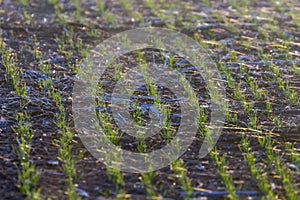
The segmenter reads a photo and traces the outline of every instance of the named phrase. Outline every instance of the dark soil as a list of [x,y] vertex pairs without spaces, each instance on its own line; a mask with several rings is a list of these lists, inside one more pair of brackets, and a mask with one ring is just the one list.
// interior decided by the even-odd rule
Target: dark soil
[[[58,148],[53,142],[60,137],[54,116],[59,111],[54,102],[47,95],[47,91],[39,88],[38,79],[51,78],[63,97],[63,104],[68,110],[68,118],[72,125],[72,90],[75,74],[73,64],[82,59],[78,49],[68,46],[65,35],[74,30],[74,34],[71,39],[77,44],[81,39],[84,46],[92,47],[114,34],[126,30],[139,27],[140,23],[132,21],[130,14],[116,1],[107,1],[106,6],[116,17],[118,21],[116,27],[106,22],[95,8],[95,1],[82,1],[83,16],[87,17],[87,22],[81,22],[74,16],[75,8],[70,1],[62,1],[63,13],[68,19],[66,23],[59,22],[53,6],[46,1],[30,0],[29,4],[23,8],[16,1],[0,0],[0,33],[7,48],[14,54],[18,55],[18,66],[22,76],[22,81],[26,83],[30,100],[24,109],[31,115],[30,122],[34,131],[31,158],[42,175],[38,185],[42,188],[41,192],[43,199],[66,199],[67,183],[60,162],[56,164]],[[300,107],[291,103],[282,89],[271,80],[274,75],[268,68],[268,61],[275,60],[276,66],[280,68],[281,78],[290,84],[291,88],[300,96],[300,73],[296,74],[292,69],[292,65],[300,70],[300,29],[285,12],[276,11],[274,6],[268,1],[252,1],[250,16],[238,16],[237,11],[231,7],[227,1],[210,1],[212,9],[197,1],[191,1],[175,6],[174,10],[184,17],[182,21],[175,22],[176,29],[192,37],[200,37],[208,47],[212,58],[217,62],[223,62],[233,71],[232,76],[243,83],[241,88],[249,94],[248,100],[253,102],[258,114],[259,124],[262,130],[274,130],[273,138],[276,142],[273,147],[282,157],[282,165],[287,166],[293,162],[289,153],[285,148],[285,143],[294,143],[297,152],[300,153]],[[232,112],[238,113],[238,124],[233,124],[227,121],[216,146],[221,155],[226,154],[228,164],[227,169],[231,175],[241,199],[248,197],[259,199],[262,195],[258,188],[256,179],[251,176],[239,147],[243,131],[250,138],[252,150],[256,156],[258,166],[267,160],[265,151],[257,141],[258,133],[247,129],[248,118],[240,101],[233,97],[231,88],[225,88]],[[26,199],[17,186],[20,167],[18,158],[14,151],[17,146],[16,135],[11,129],[17,125],[16,112],[21,110],[20,105],[21,99],[5,79],[5,67],[0,59],[0,199]],[[187,169],[187,174],[193,183],[195,197],[206,197],[210,199],[226,199],[226,188],[219,175],[216,167],[208,155],[200,160],[196,155],[204,138],[199,135],[182,158]],[[76,187],[87,192],[90,199],[113,199],[117,191],[116,187],[109,179],[105,165],[87,152],[76,164],[77,174]],[[165,198],[176,199],[184,199],[184,194],[174,173],[169,166],[157,171],[153,183],[158,194]],[[267,112],[264,101],[256,101],[252,92],[241,76],[239,63],[244,63],[250,73],[248,75],[257,81],[260,87],[267,92],[267,98],[271,101],[274,112],[283,122],[282,128],[276,128],[266,116]],[[134,199],[146,199],[145,187],[140,180],[140,174],[123,173],[125,183],[122,189]],[[161,19],[139,0],[135,0],[132,6],[144,16],[144,25],[166,27],[167,21]],[[264,170],[275,187],[280,199],[285,199],[285,193],[281,181],[274,171],[273,165]],[[40,61],[34,57],[34,38],[36,38],[43,62],[50,63],[52,74],[43,74],[39,68]],[[85,148],[76,134],[73,145],[74,155]],[[296,187],[300,190],[300,171],[289,170]],[[212,14],[217,11],[237,28],[232,30],[220,19]],[[164,142],[156,143],[163,138],[149,138],[150,147],[158,148]],[[71,56],[59,49],[60,42],[65,40]],[[27,25],[23,13],[25,8],[32,17],[31,23]],[[198,82],[193,89],[203,95],[205,87]],[[296,0],[294,4],[288,4],[285,9],[296,8],[300,13],[300,5]],[[292,40],[287,49],[280,48],[281,40]],[[270,57],[267,62],[259,56],[258,49]],[[231,50],[237,53],[237,60],[232,60],[229,54]],[[134,140],[125,137],[120,143],[126,145]],[[281,32],[271,31],[270,24],[277,27]],[[272,15],[278,23],[272,24],[268,15]],[[259,32],[261,27],[268,34],[268,38]],[[250,42],[250,48],[242,45],[246,41]],[[180,113],[175,104],[173,114]],[[103,88],[110,91],[111,83]],[[92,29],[96,35],[88,34]],[[174,125],[178,122],[174,119]],[[203,170],[198,168],[204,166]]]

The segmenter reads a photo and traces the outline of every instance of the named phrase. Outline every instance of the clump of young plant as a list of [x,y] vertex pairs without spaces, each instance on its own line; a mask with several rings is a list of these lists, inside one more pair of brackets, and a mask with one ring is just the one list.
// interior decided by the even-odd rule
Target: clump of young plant
[[[60,138],[54,141],[54,143],[59,149],[57,158],[62,164],[62,169],[66,176],[66,180],[68,184],[67,195],[69,199],[81,199],[81,196],[77,192],[76,183],[77,179],[76,166],[77,161],[82,158],[84,151],[80,151],[76,156],[73,152],[73,147],[75,132],[71,126],[68,121],[67,114],[67,110],[63,102],[63,97],[60,90],[55,88],[53,82],[51,78],[42,79],[39,83],[40,89],[46,89],[48,97],[52,99],[54,103],[57,108],[57,112],[55,114],[55,119],[56,125],[59,130]],[[74,31],[71,27],[69,31],[61,38],[57,37],[57,41],[60,45],[59,46],[60,53],[65,53],[66,58],[71,60],[73,54],[72,52],[76,49],[81,51],[79,52],[85,52],[81,42],[75,43],[72,38],[74,38]],[[49,78],[51,75],[51,65],[48,61],[40,64],[40,68]],[[73,68],[75,71],[78,66],[74,66]],[[67,53],[71,51],[71,54]],[[72,49],[72,51],[69,50]]]
[[52,98],[58,108],[58,112],[55,116],[56,124],[59,129],[60,137],[59,139],[54,141],[54,144],[59,147],[58,154],[58,158],[62,163],[62,167],[64,172],[67,176],[68,187],[67,194],[69,199],[81,199],[81,197],[77,194],[74,179],[76,179],[76,160],[79,160],[82,156],[84,152],[80,152],[79,155],[75,156],[72,153],[72,144],[75,133],[71,128],[67,121],[66,116],[66,112],[65,108],[62,103],[62,97],[60,93],[55,89],[53,85],[52,80],[42,82],[44,83],[43,87],[48,87],[48,97]]
[[34,164],[30,158],[31,146],[32,139],[34,135],[33,131],[29,122],[28,121],[30,117],[26,112],[22,111],[17,114],[16,120],[18,121],[18,126],[15,128],[13,128],[14,132],[16,133],[18,145],[16,152],[19,158],[21,169],[18,173],[18,186],[21,192],[26,195],[28,199],[36,200],[40,199],[40,192],[41,188],[38,188],[37,185],[40,177],[40,173],[36,169]]
[[[113,125],[112,123],[113,119],[111,115],[107,113],[107,106],[101,96],[95,101],[98,107],[101,107],[105,110],[102,112],[98,112],[97,115],[98,119],[100,120],[101,124],[100,124],[104,133],[107,136],[105,137],[111,141],[114,145],[118,145],[118,144],[121,139],[123,135],[123,134],[118,131]],[[101,95],[102,85],[99,85],[99,89],[98,94],[100,94]]]
[[165,117],[164,122],[164,126],[162,130],[162,135],[163,139],[167,142],[166,143],[170,142],[173,138],[176,132],[172,127],[172,122],[170,117],[171,115],[171,109],[169,107],[165,107],[164,109],[163,107],[163,112]]
[[226,187],[226,191],[228,192],[228,198],[234,200],[235,200],[239,199],[236,193],[236,189],[233,183],[233,182],[232,178],[230,174],[228,174],[227,169],[226,155],[219,156],[219,153],[216,148],[214,150],[210,152],[210,156],[213,161],[216,165],[218,169],[218,172],[224,183]]
[[175,25],[173,24],[176,22],[172,20],[175,18],[177,18],[172,15],[168,14],[165,13],[167,12],[161,12],[164,5],[167,5],[167,3],[163,3],[159,4],[154,2],[155,1],[147,0],[143,0],[144,5],[149,8],[150,8],[153,13],[162,20],[166,22],[166,27],[170,29],[175,29]]
[[65,24],[67,22],[67,18],[63,15],[63,9],[64,7],[62,2],[58,0],[48,0],[48,3],[51,4],[54,8],[56,16],[57,16],[59,21],[63,24]]
[[193,189],[190,178],[187,175],[187,170],[182,159],[179,159],[172,162],[170,168],[171,166],[171,169],[176,176],[179,182],[181,190],[184,192],[184,197],[187,199],[189,199],[193,197]]
[[21,75],[19,70],[18,69],[18,60],[17,56],[8,50],[4,50],[3,48],[2,57],[2,62],[6,70],[5,77],[6,81],[11,83],[13,87],[13,88],[18,95],[24,98],[26,98],[26,83],[22,83],[21,79]]
[[86,24],[87,20],[85,16],[83,14],[84,10],[83,9],[82,1],[78,0],[71,0],[71,3],[74,5],[75,9],[75,19],[81,23],[84,24]]
[[101,17],[102,19],[103,17],[103,20],[107,22],[113,26],[115,26],[117,24],[117,20],[114,14],[107,8],[106,9],[105,2],[106,1],[100,0],[96,0],[96,5],[100,13]]
[[19,3],[23,10],[23,14],[25,19],[25,25],[27,26],[31,24],[32,19],[32,15],[28,12],[27,7],[29,3],[29,1],[27,0],[18,0]]
[[282,165],[281,160],[281,156],[274,152],[274,147],[273,149],[274,141],[271,137],[270,134],[268,134],[264,143],[261,143],[261,144],[266,150],[268,161],[270,164],[274,164],[275,168],[275,171],[279,176],[282,182],[284,190],[285,190],[285,196],[289,197],[288,198],[288,199],[295,200],[299,199],[299,193],[295,185],[292,181],[292,179],[290,174],[288,171],[286,166]]
[[244,133],[242,138],[240,148],[241,150],[244,154],[244,158],[246,162],[250,169],[250,173],[252,177],[256,178],[256,179],[258,182],[258,186],[261,192],[263,192],[264,196],[263,195],[262,199],[267,200],[272,200],[278,198],[275,192],[272,188],[271,184],[270,184],[266,175],[264,172],[264,168],[258,168],[256,165],[256,158],[254,154],[251,150],[250,143],[249,139],[245,137]]
[[287,143],[286,146],[286,148],[291,155],[291,159],[293,163],[294,162],[297,166],[298,165],[297,169],[299,172],[300,168],[300,155],[299,151],[297,151],[294,143]]
[[[141,183],[145,185],[146,193],[147,193],[147,197],[151,199],[160,199],[157,193],[154,183],[153,184],[154,179],[157,175],[157,173],[152,171],[152,168],[150,164],[148,171],[143,173],[142,174],[139,178],[141,182]],[[152,161],[148,161],[149,164]]]
[[133,8],[130,0],[119,0],[120,3],[123,7],[131,16],[134,20],[135,21],[137,21],[143,23],[143,18],[142,14],[137,11]]
[[41,60],[43,55],[42,54],[40,50],[39,49],[39,41],[38,43],[37,38],[35,34],[33,37],[33,42],[32,40],[33,44],[33,54],[36,59],[37,60]]

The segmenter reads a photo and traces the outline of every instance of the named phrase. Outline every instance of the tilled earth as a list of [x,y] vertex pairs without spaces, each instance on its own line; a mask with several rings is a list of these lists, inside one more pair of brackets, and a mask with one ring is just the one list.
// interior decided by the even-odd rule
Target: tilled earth
[[[40,172],[41,176],[38,186],[42,188],[42,199],[65,199],[67,189],[66,176],[57,157],[58,147],[53,143],[60,137],[55,119],[55,113],[59,112],[54,101],[49,98],[46,90],[39,89],[39,79],[53,79],[54,87],[62,94],[64,106],[68,109],[68,118],[72,125],[72,87],[76,73],[74,68],[82,59],[79,48],[70,46],[70,38],[77,46],[81,41],[83,46],[91,48],[113,35],[122,31],[145,26],[168,27],[168,24],[173,24],[176,30],[201,40],[216,63],[223,62],[231,72],[234,79],[241,82],[243,93],[248,95],[247,100],[252,102],[258,114],[258,123],[261,130],[273,130],[274,150],[282,156],[282,165],[286,166],[296,187],[300,190],[300,182],[299,163],[293,163],[290,154],[285,148],[285,143],[293,143],[296,151],[300,153],[300,106],[292,103],[286,96],[286,92],[273,81],[274,73],[267,68],[272,60],[280,70],[280,77],[295,91],[299,99],[300,91],[300,31],[299,24],[288,14],[293,8],[299,19],[300,5],[298,1],[282,3],[282,11],[269,1],[252,1],[245,9],[248,13],[242,13],[230,5],[228,1],[210,1],[210,7],[198,1],[180,2],[169,2],[173,7],[169,9],[162,7],[155,12],[139,0],[131,1],[132,8],[143,15],[143,22],[137,22],[122,6],[118,1],[105,1],[105,7],[113,13],[117,21],[114,25],[101,17],[94,1],[90,0],[81,2],[81,19],[75,16],[75,8],[72,1],[60,1],[65,22],[59,21],[53,6],[46,1],[31,0],[24,8],[16,1],[0,0],[0,34],[7,49],[19,58],[17,63],[30,100],[24,109],[31,115],[30,122],[34,131],[31,156],[32,161]],[[266,153],[257,141],[258,133],[248,128],[249,120],[241,102],[234,97],[232,89],[227,86],[226,91],[232,112],[237,114],[238,123],[226,122],[217,145],[221,155],[226,154],[227,170],[231,175],[241,199],[248,197],[260,199],[262,195],[258,188],[257,180],[251,176],[239,147],[243,132],[250,138],[252,151],[255,153],[258,166],[266,160]],[[25,199],[17,187],[18,179],[19,161],[15,151],[18,144],[13,129],[17,124],[16,113],[21,110],[20,99],[10,83],[5,80],[5,68],[0,61],[0,178],[0,199]],[[182,157],[194,190],[194,197],[205,197],[215,199],[226,199],[226,190],[217,168],[208,156],[201,159],[196,157],[203,138],[199,135],[190,148]],[[87,151],[76,164],[77,174],[76,187],[83,197],[93,199],[115,198],[116,188],[109,178],[105,165],[95,158]],[[168,166],[158,171],[152,183],[161,197],[173,199],[184,199],[184,193],[177,184],[175,175]],[[282,126],[278,127],[268,118],[264,100],[256,100],[250,88],[245,83],[245,78],[240,69],[241,63],[245,64],[249,72],[248,76],[256,80],[260,89],[266,91],[266,98],[272,103],[273,111],[282,121]],[[146,199],[145,187],[140,180],[140,174],[123,173],[125,183],[122,189],[133,199]],[[268,166],[265,170],[280,200],[286,198],[282,182],[275,172],[273,166]],[[81,150],[85,149],[79,137],[75,135],[73,149],[75,156]],[[40,69],[40,63],[49,63],[51,67],[51,74],[44,74]],[[35,42],[43,57],[38,60],[34,54]],[[166,14],[169,19],[161,19],[156,12]],[[194,89],[199,93],[204,93],[200,86],[194,85]],[[29,23],[24,14],[25,9],[32,18]],[[232,60],[232,52],[236,53],[236,60]],[[291,164],[297,165],[297,169],[291,169]],[[65,49],[61,50],[61,44],[65,42]],[[109,84],[103,86],[109,91]],[[264,60],[260,54],[267,55]]]

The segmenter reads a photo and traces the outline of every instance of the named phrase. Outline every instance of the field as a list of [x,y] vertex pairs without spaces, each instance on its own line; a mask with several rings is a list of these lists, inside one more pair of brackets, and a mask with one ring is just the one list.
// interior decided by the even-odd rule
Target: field
[[[81,1],[77,0],[0,0],[0,199],[200,199],[281,199],[300,200],[300,8],[300,2],[296,0],[268,1],[226,0],[200,1],[158,0],[114,0],[110,1],[94,0]],[[111,111],[111,94],[116,84],[133,66],[160,65],[179,72],[188,79],[194,94],[190,98],[199,104],[200,115],[195,139],[182,156],[161,169],[144,173],[123,172],[118,166],[111,168],[96,158],[86,149],[75,128],[72,104],[74,100],[73,87],[81,68],[85,66],[92,49],[105,40],[123,31],[152,26],[177,31],[192,38],[205,49],[218,69],[218,82],[224,84],[225,94],[222,100],[225,116],[220,137],[213,149],[203,159],[198,156],[200,147],[209,132],[212,94],[208,90],[208,86],[191,63],[175,53],[156,49],[140,49],[118,57],[115,63],[108,67],[99,79],[95,109],[102,128],[111,143],[123,149],[138,153],[146,153],[169,144],[176,135],[184,116],[177,97],[169,88],[145,78],[147,84],[137,87],[130,101],[130,116],[139,128],[150,122],[151,113],[161,112],[165,114],[165,123],[157,135],[149,137],[132,137],[119,130]],[[117,161],[119,157],[110,155],[109,162]],[[147,69],[142,67],[143,73],[147,78]]]

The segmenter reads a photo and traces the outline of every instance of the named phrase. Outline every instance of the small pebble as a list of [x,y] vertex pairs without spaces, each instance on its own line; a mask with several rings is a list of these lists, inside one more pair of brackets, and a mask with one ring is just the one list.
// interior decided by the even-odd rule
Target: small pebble
[[205,167],[203,165],[200,165],[196,166],[197,169],[201,171],[204,171],[205,169]]
[[291,170],[296,171],[297,169],[296,165],[294,164],[290,164],[289,167]]
[[76,188],[76,192],[81,196],[87,198],[89,198],[89,194],[85,191],[79,188]]
[[55,160],[49,160],[48,163],[50,165],[59,165],[59,161]]
[[276,188],[276,187],[275,183],[271,183],[271,190],[275,190]]
[[26,86],[26,91],[29,91],[33,88],[31,86]]
[[47,121],[43,121],[43,124],[46,125],[50,124],[50,122],[46,120]]

